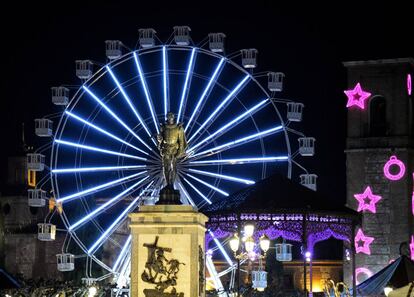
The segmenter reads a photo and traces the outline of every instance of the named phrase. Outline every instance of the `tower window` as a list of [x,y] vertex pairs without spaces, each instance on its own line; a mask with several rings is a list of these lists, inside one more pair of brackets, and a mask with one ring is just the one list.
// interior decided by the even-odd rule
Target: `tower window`
[[386,118],[386,101],[384,97],[380,96],[375,96],[377,97],[372,98],[370,102],[370,136],[378,137],[379,136],[385,136],[386,134],[387,127]]

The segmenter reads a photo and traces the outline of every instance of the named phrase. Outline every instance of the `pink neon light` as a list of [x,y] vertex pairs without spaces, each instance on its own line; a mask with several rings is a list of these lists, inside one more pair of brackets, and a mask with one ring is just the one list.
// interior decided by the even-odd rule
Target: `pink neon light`
[[412,213],[414,217],[414,192],[413,190],[412,197]]
[[348,101],[346,107],[357,106],[362,109],[365,109],[364,101],[371,96],[371,93],[362,90],[360,83],[357,83],[354,89],[346,90],[344,92],[348,98]]
[[414,173],[412,174],[413,178],[413,186],[412,201],[412,213],[414,217]]
[[371,253],[370,248],[370,244],[374,241],[374,237],[365,236],[362,230],[360,229],[359,229],[355,238],[355,245],[356,253],[366,253],[364,254],[370,255]]
[[412,236],[411,236],[410,251],[411,256],[411,260],[413,260],[414,262],[414,235]]
[[[373,213],[376,213],[376,204],[380,199],[381,201],[382,197],[378,195],[374,195],[371,190],[372,189],[368,186],[367,186],[364,192],[360,194],[355,194],[354,196],[359,203],[359,205],[357,211],[360,212],[366,210],[367,210]],[[366,201],[369,200],[369,202]]]
[[[386,163],[383,169],[384,175],[390,180],[391,180],[395,181],[400,179],[404,176],[405,172],[405,167],[404,163],[395,156],[394,155],[390,157],[390,158]],[[390,171],[390,167],[394,165],[399,167],[399,172],[396,174],[392,174]]]
[[408,74],[407,77],[407,89],[408,95],[411,95],[412,93],[412,83],[411,74]]
[[357,281],[355,282],[358,284],[361,282],[358,282],[358,277],[360,274],[364,274],[368,276],[369,279],[373,274],[373,272],[367,268],[363,267],[360,267],[355,270],[356,274]]

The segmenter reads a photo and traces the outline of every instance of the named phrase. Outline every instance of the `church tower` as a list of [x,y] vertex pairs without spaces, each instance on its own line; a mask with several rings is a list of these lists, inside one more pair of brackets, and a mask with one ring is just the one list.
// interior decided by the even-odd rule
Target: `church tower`
[[[414,165],[414,96],[412,92],[411,80],[414,73],[414,58],[409,58],[345,62],[348,78],[348,87],[344,94],[348,98],[346,156],[347,200],[347,205],[362,214],[362,224],[355,232],[357,284],[380,270],[398,257],[400,253],[409,254],[409,244],[414,231],[413,179]],[[350,265],[345,264],[345,282],[351,283],[349,271]]]

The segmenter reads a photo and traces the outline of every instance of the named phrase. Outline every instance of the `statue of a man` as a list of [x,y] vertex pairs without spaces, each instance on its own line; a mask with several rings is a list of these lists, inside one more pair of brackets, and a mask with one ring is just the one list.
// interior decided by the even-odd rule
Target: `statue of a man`
[[173,186],[176,177],[177,169],[176,171],[177,160],[185,155],[185,151],[187,147],[187,144],[183,127],[181,123],[176,123],[175,116],[172,112],[167,112],[167,119],[165,123],[161,125],[160,133],[157,135],[158,147],[162,158],[163,170],[164,177],[166,182],[167,186]]

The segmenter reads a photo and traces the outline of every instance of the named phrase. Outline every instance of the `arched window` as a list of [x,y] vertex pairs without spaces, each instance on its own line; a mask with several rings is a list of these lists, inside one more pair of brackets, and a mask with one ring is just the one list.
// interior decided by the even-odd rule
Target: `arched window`
[[370,136],[385,136],[386,134],[387,127],[386,116],[386,101],[384,97],[380,96],[376,96],[370,100]]

